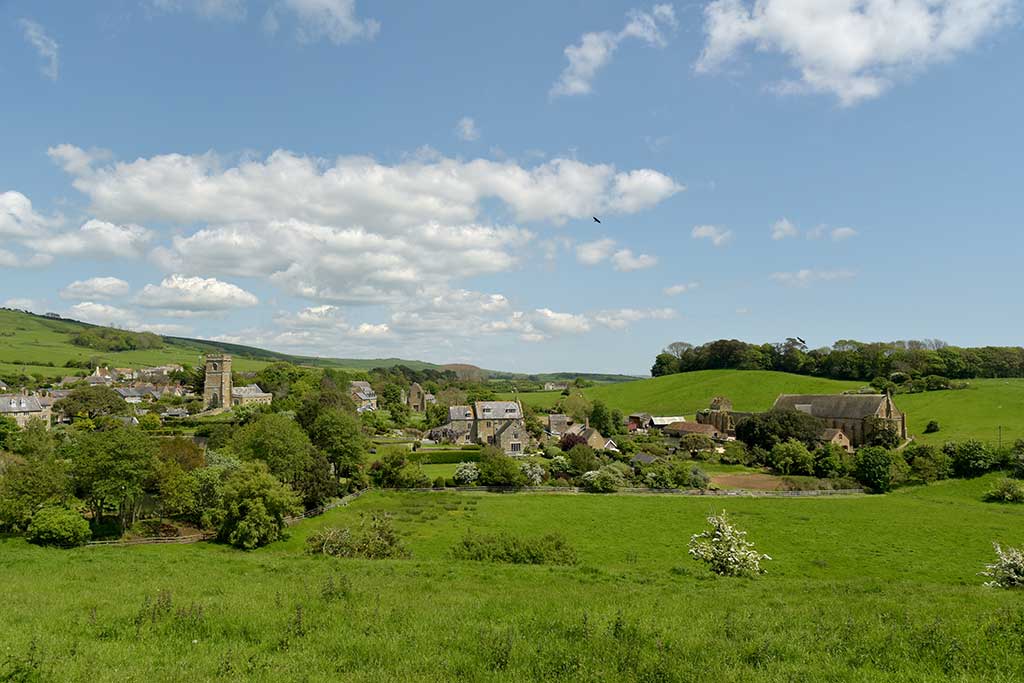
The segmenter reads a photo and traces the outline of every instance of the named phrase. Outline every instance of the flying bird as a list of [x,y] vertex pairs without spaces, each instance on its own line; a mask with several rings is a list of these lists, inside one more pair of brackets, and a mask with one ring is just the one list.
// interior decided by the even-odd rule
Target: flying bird
[[592,217],[594,222],[600,224],[601,224],[601,221],[596,217]]
[[806,344],[805,340],[800,337],[796,337],[796,340],[800,342],[801,344],[806,345]]

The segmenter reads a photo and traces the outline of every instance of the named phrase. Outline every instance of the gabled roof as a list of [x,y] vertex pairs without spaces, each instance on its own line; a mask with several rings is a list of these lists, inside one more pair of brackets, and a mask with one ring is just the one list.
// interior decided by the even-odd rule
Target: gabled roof
[[647,453],[637,453],[631,458],[631,462],[635,463],[644,464],[650,464],[658,460],[658,457]]
[[826,395],[784,395],[779,395],[772,409],[795,410],[807,413],[820,418],[863,419],[878,414],[888,398],[886,394],[848,394]]
[[652,424],[657,427],[666,427],[671,424],[679,422],[686,422],[685,417],[681,416],[653,416],[650,418]]
[[24,413],[41,412],[43,408],[37,397],[14,394],[7,394],[5,395],[0,395],[0,414],[17,414]]
[[826,441],[829,442],[835,439],[838,435],[846,436],[842,429],[836,428],[825,428],[822,432],[820,437],[822,441]]
[[511,401],[478,401],[475,405],[475,410],[477,419],[522,419],[522,412],[518,403]]
[[247,397],[261,397],[271,395],[262,390],[257,384],[252,384],[250,385],[232,387],[232,396]]
[[449,406],[449,421],[473,420],[473,412],[471,406],[466,405]]
[[663,429],[665,433],[680,435],[691,434],[700,434],[712,436],[720,432],[714,425],[685,422],[674,422]]

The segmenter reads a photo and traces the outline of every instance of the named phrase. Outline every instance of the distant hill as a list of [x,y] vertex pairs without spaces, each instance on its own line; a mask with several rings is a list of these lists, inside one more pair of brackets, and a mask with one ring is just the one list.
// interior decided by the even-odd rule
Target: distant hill
[[233,355],[235,369],[242,371],[257,370],[269,363],[283,361],[310,366],[357,370],[404,365],[414,369],[439,368],[436,364],[396,358],[368,359],[323,358],[293,355],[237,344],[164,335],[162,348],[122,351],[105,351],[72,344],[72,337],[85,330],[99,330],[105,328],[74,320],[45,316],[9,309],[0,309],[0,374],[11,374],[22,371],[53,377],[74,374],[75,370],[64,367],[68,361],[86,361],[96,359],[115,367],[131,367],[182,364],[196,365],[204,354],[220,352]]

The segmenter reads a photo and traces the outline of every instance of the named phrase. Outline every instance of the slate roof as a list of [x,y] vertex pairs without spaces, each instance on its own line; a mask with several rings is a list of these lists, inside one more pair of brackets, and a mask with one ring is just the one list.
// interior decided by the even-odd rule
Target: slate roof
[[641,464],[648,465],[660,459],[658,457],[647,453],[637,453],[631,458],[631,462]]
[[232,387],[232,396],[249,397],[257,397],[269,395],[265,392],[256,384],[252,384],[250,385]]
[[350,391],[354,393],[360,400],[371,400],[376,399],[377,395],[368,381],[350,381]]
[[14,394],[8,394],[6,395],[0,395],[0,414],[15,414],[24,413],[41,412],[43,408],[37,397]]
[[675,422],[664,428],[664,432],[681,436],[687,434],[703,434],[708,436],[712,436],[720,432],[714,425],[696,423],[682,422]]
[[519,419],[523,418],[521,409],[518,403],[511,401],[478,401],[475,405],[475,410],[477,419]]
[[820,437],[822,441],[831,442],[837,435],[842,434],[845,436],[845,434],[842,429],[836,428],[825,428],[822,432]]
[[665,427],[678,422],[686,422],[685,417],[681,416],[651,416],[651,423],[656,427]]
[[473,420],[473,412],[470,406],[466,405],[449,406],[449,421],[454,421]]
[[885,404],[888,397],[884,394],[864,394],[850,395],[846,394],[828,395],[779,395],[772,409],[793,410],[799,410],[820,418],[857,419],[863,419],[878,414],[880,410]]

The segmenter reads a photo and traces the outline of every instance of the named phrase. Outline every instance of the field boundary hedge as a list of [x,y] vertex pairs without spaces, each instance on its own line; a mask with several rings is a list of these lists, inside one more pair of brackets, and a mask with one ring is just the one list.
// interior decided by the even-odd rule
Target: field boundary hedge
[[[780,491],[772,491],[745,489],[723,490],[673,489],[621,488],[612,493],[603,493],[594,495],[666,495],[725,497],[810,497],[856,495],[866,493],[862,488],[832,490]],[[591,493],[580,487],[556,487],[546,486],[534,487],[484,486],[472,487],[461,487],[429,488],[402,488],[380,489],[392,491],[435,492],[475,492],[508,494],[513,493],[539,493],[576,495]]]

